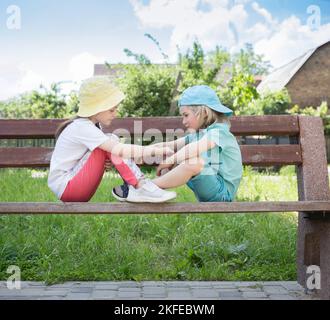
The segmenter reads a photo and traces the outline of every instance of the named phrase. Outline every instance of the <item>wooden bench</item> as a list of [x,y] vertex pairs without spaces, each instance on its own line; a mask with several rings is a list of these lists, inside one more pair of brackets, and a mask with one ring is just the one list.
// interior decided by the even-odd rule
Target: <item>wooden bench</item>
[[[319,266],[321,271],[321,290],[318,291],[323,299],[330,299],[330,195],[324,133],[321,118],[304,116],[247,116],[243,117],[233,117],[231,130],[237,137],[254,135],[271,136],[290,136],[297,144],[287,145],[240,145],[244,164],[259,167],[293,165],[297,166],[297,176],[299,201],[211,203],[178,203],[156,204],[96,203],[0,203],[0,214],[132,214],[167,213],[248,213],[271,212],[299,212],[297,251],[298,282],[305,287],[308,279],[314,274],[307,274],[307,267],[313,265]],[[105,132],[119,131],[133,137],[143,136],[148,139],[157,132],[166,133],[170,136],[182,136],[183,130],[181,119],[176,117],[170,118],[119,119],[115,120],[110,128],[106,128]],[[53,138],[56,128],[64,120],[0,120],[0,139],[18,139]],[[52,148],[0,148],[0,168],[9,168],[48,167],[52,152]]]

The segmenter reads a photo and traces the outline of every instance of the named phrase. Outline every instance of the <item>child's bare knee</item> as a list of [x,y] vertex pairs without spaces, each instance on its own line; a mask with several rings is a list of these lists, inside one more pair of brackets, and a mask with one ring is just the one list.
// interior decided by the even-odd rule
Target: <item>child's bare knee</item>
[[205,162],[204,161],[202,158],[194,158],[186,160],[183,164],[182,162],[182,164],[186,170],[190,171],[192,174],[193,175],[198,175],[203,170]]

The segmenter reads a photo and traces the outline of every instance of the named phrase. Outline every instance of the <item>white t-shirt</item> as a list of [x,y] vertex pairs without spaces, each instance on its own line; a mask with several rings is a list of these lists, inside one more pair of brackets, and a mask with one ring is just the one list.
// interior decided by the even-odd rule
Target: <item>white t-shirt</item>
[[57,196],[60,199],[68,183],[75,175],[75,169],[79,162],[91,152],[105,142],[111,138],[104,133],[90,120],[86,118],[80,118],[75,120],[63,130],[57,141],[51,160],[50,166],[50,170],[48,178],[48,186]]

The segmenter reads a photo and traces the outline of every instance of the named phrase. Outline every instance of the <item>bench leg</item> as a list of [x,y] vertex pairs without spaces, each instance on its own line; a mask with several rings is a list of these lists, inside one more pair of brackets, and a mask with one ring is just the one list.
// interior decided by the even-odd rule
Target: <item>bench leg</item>
[[320,255],[321,259],[320,263],[321,273],[321,298],[326,300],[330,300],[330,223],[328,220],[326,223],[322,223],[320,238]]
[[[313,277],[312,273],[307,273],[307,268],[311,266],[318,266],[320,269],[320,290],[316,290],[322,299],[330,300],[330,230],[330,221],[314,220],[307,219],[307,214],[301,212],[299,216],[297,250],[297,263],[298,283],[306,289],[312,289],[307,286],[309,277]],[[315,281],[315,286],[318,286]]]
[[[330,200],[329,182],[324,131],[322,119],[320,117],[298,116],[300,132],[299,139],[301,150],[302,164],[297,167],[298,195],[300,201],[319,200]],[[307,280],[311,279],[311,274],[307,274],[307,268],[314,265],[320,267],[317,281],[321,290],[320,289],[321,298],[330,300],[330,226],[329,221],[321,217],[317,220],[306,219],[307,213],[299,213],[298,237],[297,246],[298,281],[303,287],[307,288]],[[310,217],[316,217],[313,213]],[[319,282],[319,275],[321,279]]]

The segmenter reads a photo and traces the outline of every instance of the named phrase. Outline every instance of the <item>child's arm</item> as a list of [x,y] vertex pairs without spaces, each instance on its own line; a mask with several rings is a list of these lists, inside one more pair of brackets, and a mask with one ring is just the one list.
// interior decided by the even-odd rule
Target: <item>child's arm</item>
[[183,137],[172,141],[160,143],[154,144],[152,145],[154,146],[162,148],[167,147],[171,149],[175,152],[176,152],[184,147],[186,143],[185,140],[187,138]]
[[129,144],[125,144],[118,142],[115,138],[110,138],[106,142],[99,146],[99,148],[122,158],[131,159],[135,159],[148,158],[157,156],[168,155],[173,155],[173,151],[168,147],[164,147],[146,146],[142,146]]
[[207,137],[205,135],[205,137],[198,141],[194,142],[191,143],[182,148],[175,154],[169,157],[164,161],[163,161],[161,165],[165,165],[168,167],[178,164],[179,164],[188,159],[199,157],[201,153],[205,152],[210,149],[214,148],[216,145],[216,143],[212,141]]

